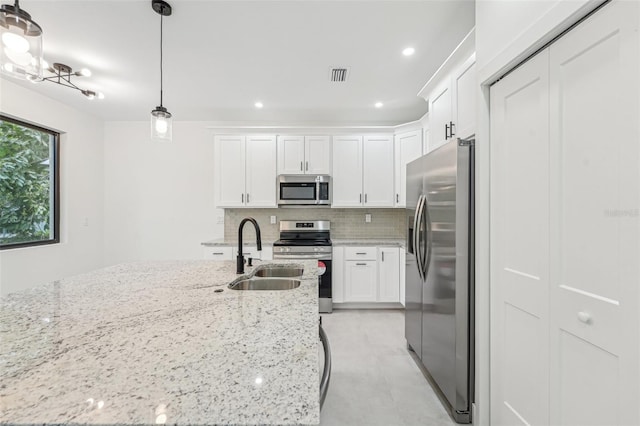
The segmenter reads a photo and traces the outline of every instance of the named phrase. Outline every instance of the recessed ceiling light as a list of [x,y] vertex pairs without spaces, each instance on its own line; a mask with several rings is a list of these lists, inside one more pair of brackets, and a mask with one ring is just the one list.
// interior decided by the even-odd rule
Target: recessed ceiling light
[[410,56],[414,54],[415,53],[415,49],[412,47],[407,47],[402,51],[403,55],[408,56]]
[[259,109],[262,108],[263,108],[263,103],[261,102],[256,102],[254,105],[255,107]]
[[381,102],[376,102],[374,106],[377,108],[379,108],[383,107],[384,104]]

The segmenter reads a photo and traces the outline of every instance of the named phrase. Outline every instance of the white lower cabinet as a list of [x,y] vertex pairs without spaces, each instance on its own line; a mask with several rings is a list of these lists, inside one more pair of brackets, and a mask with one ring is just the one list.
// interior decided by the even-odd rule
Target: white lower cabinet
[[400,302],[400,251],[398,247],[380,247],[378,250],[378,296],[377,301],[384,302]]
[[377,302],[377,261],[369,261],[359,260],[357,261],[345,261],[345,302]]
[[334,303],[365,302],[370,303],[400,303],[401,284],[400,277],[401,273],[400,254],[401,250],[397,247],[334,247],[333,254],[332,296]]
[[[258,251],[256,246],[245,245],[243,251],[243,255],[245,259],[249,258],[264,260],[273,260],[273,251],[272,247],[263,246],[261,251]],[[238,252],[238,247],[233,245],[232,250],[232,258],[236,259]]]
[[211,260],[231,260],[234,258],[233,249],[231,246],[204,246],[203,249],[203,258]]
[[406,306],[405,303],[406,294],[405,296],[406,286],[406,252],[404,248],[399,248],[399,255],[400,259],[399,264],[400,269],[399,273],[400,281],[400,302],[402,306]]

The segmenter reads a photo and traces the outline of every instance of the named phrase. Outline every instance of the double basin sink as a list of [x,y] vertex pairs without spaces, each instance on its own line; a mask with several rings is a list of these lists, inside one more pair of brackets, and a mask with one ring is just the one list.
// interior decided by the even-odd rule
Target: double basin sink
[[299,279],[303,273],[303,268],[299,265],[294,264],[288,265],[266,264],[268,265],[261,265],[255,269],[251,275],[247,276],[243,276],[238,278],[227,286],[233,290],[288,290],[297,288],[301,285]]

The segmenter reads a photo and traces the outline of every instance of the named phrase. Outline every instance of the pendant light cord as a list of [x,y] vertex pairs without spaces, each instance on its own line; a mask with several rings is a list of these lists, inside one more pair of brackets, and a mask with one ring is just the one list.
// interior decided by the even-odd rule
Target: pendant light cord
[[162,108],[163,104],[163,16],[161,13],[160,32],[160,72],[161,80],[160,101],[160,105]]

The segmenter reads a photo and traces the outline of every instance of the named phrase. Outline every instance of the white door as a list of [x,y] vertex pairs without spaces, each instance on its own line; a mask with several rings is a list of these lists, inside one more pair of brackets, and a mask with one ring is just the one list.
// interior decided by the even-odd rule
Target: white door
[[406,207],[406,165],[410,162],[418,158],[422,155],[423,146],[422,139],[422,130],[418,130],[401,134],[395,136],[395,198],[394,202],[395,207]]
[[549,425],[549,192],[548,51],[544,51],[491,87],[491,232],[491,275],[493,281],[491,295],[491,407],[492,425]]
[[375,302],[377,298],[377,286],[376,261],[345,261],[345,302]]
[[277,164],[278,174],[304,174],[305,148],[305,141],[303,136],[296,136],[282,135],[277,137]]
[[393,136],[389,135],[382,135],[380,136],[365,136],[363,146],[363,190],[364,194],[363,199],[365,207],[393,207],[395,198],[394,171],[394,151]]
[[378,250],[378,287],[379,285],[378,298],[378,302],[400,302],[400,255],[399,248],[395,247],[380,247]]
[[237,135],[216,135],[214,139],[214,159],[216,184],[216,207],[242,207],[245,203],[245,137]]
[[551,210],[550,214],[551,254],[550,274],[551,290],[551,423],[567,425],[621,425],[640,424],[638,387],[640,383],[638,346],[640,338],[638,323],[640,275],[640,152],[638,95],[640,90],[638,60],[639,48],[638,27],[639,5],[637,1],[615,1],[605,6],[550,47],[550,82]]
[[453,107],[453,114],[454,128],[453,132],[455,137],[465,139],[475,134],[476,101],[476,91],[475,54],[467,60],[454,72],[452,81]]
[[247,178],[246,189],[246,205],[253,207],[277,207],[276,194],[276,138],[272,135],[265,136],[247,136],[246,145],[246,174]]
[[331,136],[305,136],[305,173],[315,175],[331,174]]
[[333,138],[332,161],[333,166],[332,183],[333,192],[332,203],[332,207],[357,207],[361,206],[363,202],[362,181],[362,136],[337,136]]
[[344,302],[344,273],[345,267],[344,254],[345,252],[344,247],[333,247],[332,262],[332,275],[331,279],[332,289],[332,299],[333,303],[340,303]]
[[448,141],[448,131],[445,130],[445,126],[449,126],[452,119],[452,98],[450,85],[451,83],[448,77],[442,84],[435,89],[429,98],[429,119],[430,141],[427,152],[432,151]]
[[400,255],[400,259],[399,263],[400,271],[400,303],[404,306],[406,306],[405,299],[406,301],[406,252],[404,248],[399,248]]

